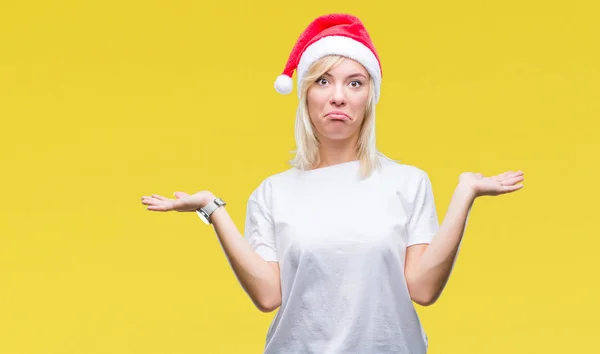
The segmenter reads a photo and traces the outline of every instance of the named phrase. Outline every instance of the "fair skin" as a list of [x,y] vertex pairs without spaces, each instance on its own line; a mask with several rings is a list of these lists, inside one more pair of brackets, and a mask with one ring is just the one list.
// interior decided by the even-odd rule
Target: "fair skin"
[[411,297],[415,302],[423,306],[428,306],[436,302],[446,285],[452,270],[464,232],[468,215],[475,200],[483,196],[497,196],[518,191],[523,187],[524,175],[522,171],[509,171],[494,176],[486,177],[479,173],[465,172],[460,175],[458,184],[455,189],[445,217],[439,229],[430,244],[417,244],[406,248],[405,276]]
[[[211,216],[212,224],[224,252],[239,282],[257,308],[263,312],[272,312],[281,305],[281,286],[278,262],[267,262],[257,254],[245,240],[225,208],[221,207],[215,210]],[[215,198],[214,194],[209,191],[201,191],[191,195],[183,192],[174,192],[176,199],[172,199],[156,194],[142,197],[142,202],[150,211],[165,212],[169,211],[188,212],[194,212],[199,208],[205,206]]]
[[[468,215],[476,199],[483,196],[496,196],[515,192],[523,187],[524,176],[522,171],[510,171],[493,176],[486,177],[479,173],[465,172],[460,175],[446,215],[437,233],[430,244],[418,244],[407,247],[404,272],[411,299],[422,306],[428,306],[436,302],[443,290],[450,276],[464,232]],[[309,114],[319,140],[321,163],[317,168],[357,160],[356,147],[367,104],[369,84],[367,71],[357,62],[347,59],[314,83],[309,89],[307,95]],[[214,229],[230,264],[238,280],[257,308],[264,312],[274,311],[281,305],[281,289],[279,263],[263,260],[244,239],[225,208],[218,208],[211,216]],[[170,199],[156,194],[141,197],[148,210],[162,212],[171,211],[192,212],[214,200],[214,194],[208,191],[202,191],[191,195],[181,192],[174,193],[176,199]],[[341,114],[332,115],[335,110]]]
[[320,157],[320,165],[316,168],[352,161],[358,159],[356,148],[361,128],[366,112],[370,81],[368,72],[362,65],[352,59],[344,59],[341,63],[327,72],[308,88],[307,95],[308,112],[316,135],[320,143],[319,151]]

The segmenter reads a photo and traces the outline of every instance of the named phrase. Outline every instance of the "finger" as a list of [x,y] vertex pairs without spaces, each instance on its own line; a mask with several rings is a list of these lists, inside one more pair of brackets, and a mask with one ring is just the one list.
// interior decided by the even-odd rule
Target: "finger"
[[152,197],[160,200],[169,200],[169,199],[163,196],[156,194],[152,194]]
[[515,184],[517,185],[504,186],[503,185],[501,194],[510,193],[516,191],[523,188],[525,186],[522,184]]
[[144,204],[151,200],[152,199],[153,199],[152,197],[144,196],[141,199],[142,203],[144,203]]
[[507,173],[502,173],[504,174],[501,174],[489,177],[492,180],[498,182],[502,180],[506,177]]
[[147,210],[153,211],[157,211],[164,212],[172,210],[169,206],[168,204],[162,204],[158,205],[149,205],[147,208]]
[[146,197],[142,199],[142,203],[146,205],[159,205],[164,202],[151,197]]
[[144,196],[143,195],[142,200],[159,200],[156,197],[152,196]]
[[512,171],[508,171],[491,177],[490,178],[497,181],[501,180],[512,173],[515,173]]
[[512,172],[506,172],[496,176],[490,178],[496,181],[506,181],[511,178],[513,178],[518,176],[522,176],[525,174],[521,171],[515,171],[517,172],[510,171]]
[[142,199],[142,203],[146,205],[152,205],[156,206],[157,205],[162,205],[169,204],[174,200],[168,199],[158,199],[154,197],[143,197]]
[[517,176],[515,177],[509,178],[501,181],[502,184],[510,186],[515,184],[516,183],[521,182],[525,179],[524,178],[523,176]]

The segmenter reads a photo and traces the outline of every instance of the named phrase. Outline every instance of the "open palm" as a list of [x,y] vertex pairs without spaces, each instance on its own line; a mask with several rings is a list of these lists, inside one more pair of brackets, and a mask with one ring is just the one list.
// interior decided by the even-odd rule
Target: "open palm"
[[521,171],[509,171],[493,176],[487,177],[480,173],[465,172],[460,175],[459,182],[468,186],[472,189],[476,196],[494,196],[514,192],[524,187],[520,182],[524,181],[524,173]]
[[142,196],[142,204],[147,205],[147,209],[151,211],[167,211],[190,212],[205,206],[212,196],[210,192],[206,191],[202,191],[191,195],[183,192],[175,192],[174,195],[177,199],[171,199],[157,194],[153,194],[150,196]]

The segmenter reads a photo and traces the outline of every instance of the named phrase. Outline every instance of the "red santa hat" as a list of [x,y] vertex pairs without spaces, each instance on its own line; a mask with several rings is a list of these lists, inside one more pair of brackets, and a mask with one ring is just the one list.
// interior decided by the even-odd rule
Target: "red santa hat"
[[382,75],[381,66],[378,55],[367,31],[362,23],[357,17],[346,14],[329,14],[317,18],[305,29],[298,39],[292,50],[282,74],[275,81],[275,90],[282,94],[288,94],[292,91],[293,83],[292,79],[293,71],[297,71],[298,94],[300,95],[300,84],[305,73],[314,62],[327,55],[338,55],[350,58],[362,64],[373,79],[375,86],[375,103],[379,100]]

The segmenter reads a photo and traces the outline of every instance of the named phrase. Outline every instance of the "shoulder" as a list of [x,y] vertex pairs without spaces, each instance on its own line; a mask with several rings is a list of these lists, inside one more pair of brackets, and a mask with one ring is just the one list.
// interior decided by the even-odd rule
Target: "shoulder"
[[275,187],[293,179],[297,172],[294,168],[289,168],[287,170],[269,175],[268,175],[258,182],[251,193],[250,198],[255,198],[262,195],[263,196],[270,195]]
[[396,160],[394,160],[382,154],[379,158],[381,165],[383,175],[384,175],[394,180],[410,181],[414,181],[418,182],[424,178],[428,178],[426,171],[419,167],[414,165],[406,164]]
[[383,175],[387,185],[390,185],[398,196],[409,203],[420,198],[432,196],[432,185],[428,173],[423,169],[417,166],[403,163],[384,157],[381,158]]

